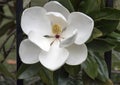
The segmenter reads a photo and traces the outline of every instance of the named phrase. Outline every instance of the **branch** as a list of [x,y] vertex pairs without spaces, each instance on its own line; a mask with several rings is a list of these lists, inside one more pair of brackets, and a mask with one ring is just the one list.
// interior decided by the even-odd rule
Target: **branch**
[[10,38],[11,36],[15,34],[15,32],[11,33],[3,43],[1,47],[0,46],[0,51],[3,49],[4,60],[1,61],[2,64],[10,53],[13,48],[14,48],[14,44],[16,37],[14,35],[14,38],[8,50],[6,52],[5,45]]
[[3,43],[0,48],[0,52],[2,49],[10,38],[11,36],[15,34],[15,31],[11,33],[6,39]]

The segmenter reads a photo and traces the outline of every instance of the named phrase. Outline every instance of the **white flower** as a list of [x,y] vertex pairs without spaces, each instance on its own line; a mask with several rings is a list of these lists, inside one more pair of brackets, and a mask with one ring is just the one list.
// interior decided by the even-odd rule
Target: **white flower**
[[23,31],[27,36],[28,34],[28,39],[23,40],[21,43],[19,51],[20,57],[23,63],[29,64],[33,64],[39,62],[48,69],[53,71],[58,69],[63,65],[66,63],[66,64],[73,65],[78,65],[82,63],[86,60],[88,54],[86,45],[84,44],[89,38],[91,36],[94,24],[94,21],[88,16],[80,12],[73,12],[71,13],[64,7],[59,3],[56,1],[50,1],[43,6],[45,7],[32,7],[28,8],[23,12],[21,20],[21,26]]

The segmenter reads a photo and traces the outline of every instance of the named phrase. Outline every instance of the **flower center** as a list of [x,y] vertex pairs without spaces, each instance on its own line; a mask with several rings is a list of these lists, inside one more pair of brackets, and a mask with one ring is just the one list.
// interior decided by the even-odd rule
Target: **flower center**
[[55,35],[55,38],[60,38],[60,35]]
[[61,36],[58,36],[58,33],[59,35],[62,31],[61,26],[58,24],[54,24],[52,27],[52,33],[57,35],[55,36],[56,38]]

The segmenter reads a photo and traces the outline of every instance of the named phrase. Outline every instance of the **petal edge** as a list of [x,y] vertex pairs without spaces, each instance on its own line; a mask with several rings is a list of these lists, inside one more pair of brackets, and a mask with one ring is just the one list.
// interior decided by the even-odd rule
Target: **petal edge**
[[22,62],[28,64],[33,64],[39,62],[39,55],[41,51],[42,50],[30,41],[31,40],[26,39],[22,41],[20,45],[19,52],[20,57]]
[[46,67],[48,69],[52,71],[54,71],[58,69],[63,65],[64,65],[68,57],[69,53],[66,49],[62,48],[59,48],[59,46],[57,42],[56,40],[52,45],[52,47],[51,47],[49,52],[42,51],[44,52],[40,53],[39,58],[40,61],[42,65]]
[[88,53],[88,52],[87,48],[85,44],[79,45],[74,44],[69,47],[67,47],[67,48],[69,52],[69,56],[66,62],[66,64],[71,65],[79,65],[85,61],[87,57]]
[[44,5],[44,8],[49,12],[58,12],[62,14],[63,16],[64,14],[64,18],[65,16],[67,20],[68,16],[70,13],[65,7],[58,2],[56,1],[51,1],[47,3]]

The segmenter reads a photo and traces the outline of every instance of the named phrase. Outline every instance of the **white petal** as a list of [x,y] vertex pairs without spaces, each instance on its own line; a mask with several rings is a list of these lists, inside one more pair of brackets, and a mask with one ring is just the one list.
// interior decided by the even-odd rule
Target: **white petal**
[[[77,39],[76,39],[75,43],[80,45],[81,44],[85,43],[89,38],[91,36],[93,29],[94,25],[94,21],[88,16],[80,12],[75,12],[71,13],[68,19],[68,23],[69,23],[68,27],[66,31],[67,33],[66,32],[67,35],[71,34],[71,32],[75,29],[79,30],[78,31]],[[68,33],[70,34],[67,34]]]
[[39,34],[42,34],[40,35],[47,33],[49,33],[51,29],[50,30],[51,26],[50,22],[47,16],[46,15],[46,10],[44,8],[40,7],[31,7],[26,9],[25,9],[21,17],[21,25],[23,31],[25,31],[23,32],[27,34],[31,31],[39,32]]
[[59,12],[60,13],[67,19],[70,13],[65,7],[58,2],[56,1],[51,1],[47,3],[44,5],[44,8],[49,12]]
[[59,48],[59,46],[58,41],[55,41],[52,45],[49,52],[44,52],[40,53],[39,57],[41,64],[47,68],[52,71],[59,69],[64,63],[65,65],[65,63],[67,59],[69,54],[67,50],[63,48]]
[[49,51],[50,47],[50,45],[52,41],[50,38],[47,38],[43,36],[40,36],[39,34],[32,31],[28,34],[28,36],[29,40],[38,46],[43,50],[45,51]]
[[65,39],[61,41],[60,46],[61,47],[67,47],[73,44],[76,39],[77,34],[77,30],[75,30],[71,36],[67,38],[65,38]]
[[65,17],[60,13],[56,12],[48,12],[46,15],[48,16],[50,20],[52,25],[57,24],[58,24],[63,28],[65,28],[67,26],[67,22]]
[[69,52],[69,56],[66,62],[67,64],[72,65],[78,65],[82,63],[86,60],[88,53],[87,48],[85,44],[79,45],[74,44],[69,47],[67,47],[67,48]]
[[19,52],[20,57],[22,62],[28,64],[33,64],[38,62],[39,60],[39,55],[41,51],[41,50],[38,46],[34,44],[30,41],[27,39],[26,39],[22,41],[20,45]]

